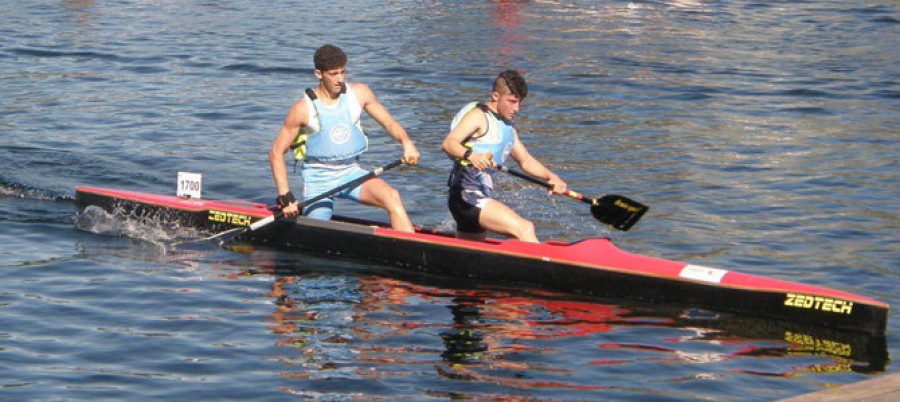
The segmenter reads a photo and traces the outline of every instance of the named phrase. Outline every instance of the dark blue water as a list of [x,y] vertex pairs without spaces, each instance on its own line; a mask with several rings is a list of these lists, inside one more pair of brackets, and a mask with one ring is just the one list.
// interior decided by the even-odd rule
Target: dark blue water
[[[324,42],[339,44],[350,54],[350,79],[368,84],[413,137],[423,155],[421,167],[392,170],[385,178],[400,190],[416,225],[452,228],[443,197],[448,162],[439,149],[450,119],[462,103],[485,98],[491,77],[504,67],[525,71],[531,90],[517,123],[524,143],[575,189],[589,194],[624,193],[651,205],[651,211],[630,233],[614,232],[594,222],[582,204],[555,197],[510,177],[498,177],[503,200],[536,222],[540,238],[566,240],[607,235],[627,251],[841,289],[900,305],[900,163],[900,76],[897,69],[900,8],[893,2],[794,1],[458,1],[316,2],[104,1],[74,0],[0,4],[0,287],[0,400],[94,399],[392,399],[502,398],[714,400],[778,399],[871,378],[895,370],[900,318],[892,311],[885,343],[701,310],[575,296],[399,272],[386,267],[272,251],[233,252],[206,245],[178,249],[173,243],[199,234],[161,222],[75,219],[74,186],[89,185],[171,194],[179,171],[203,173],[204,197],[272,202],[275,194],[265,155],[288,107],[313,80],[310,54]],[[371,121],[364,122],[373,141],[364,162],[372,167],[396,158],[401,150]],[[339,203],[340,214],[385,217],[378,211]]]

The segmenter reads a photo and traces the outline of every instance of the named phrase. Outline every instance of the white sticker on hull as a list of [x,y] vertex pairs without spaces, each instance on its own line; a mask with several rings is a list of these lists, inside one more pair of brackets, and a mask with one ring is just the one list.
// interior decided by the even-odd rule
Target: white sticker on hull
[[177,184],[176,195],[180,198],[201,199],[202,189],[202,174],[198,173],[184,172],[177,172]]
[[720,283],[724,276],[729,271],[721,269],[689,264],[682,269],[679,275],[681,277],[701,281],[715,283]]

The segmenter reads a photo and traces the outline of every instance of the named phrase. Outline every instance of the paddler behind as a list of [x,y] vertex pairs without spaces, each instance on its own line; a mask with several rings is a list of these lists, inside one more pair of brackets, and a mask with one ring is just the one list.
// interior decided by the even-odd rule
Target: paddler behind
[[[319,82],[317,87],[306,90],[304,96],[291,106],[270,150],[269,161],[278,194],[278,203],[285,217],[297,217],[299,204],[290,190],[284,154],[291,149],[300,164],[303,182],[302,195],[306,199],[317,196],[368,173],[358,165],[359,156],[367,150],[368,140],[360,125],[361,111],[365,112],[383,127],[392,138],[401,143],[403,150],[402,162],[411,165],[417,164],[420,154],[402,126],[394,119],[366,85],[346,80],[347,55],[338,47],[326,43],[314,53],[314,73]],[[388,213],[392,229],[413,232],[413,227],[397,191],[380,178],[375,177],[335,195],[364,204],[382,208]],[[330,220],[333,212],[333,196],[306,206],[302,213],[312,219]]]
[[512,122],[528,92],[524,78],[516,70],[505,70],[494,79],[490,100],[483,103],[471,102],[458,112],[451,125],[451,130],[442,143],[442,148],[455,162],[448,182],[449,188],[448,206],[457,226],[457,237],[476,240],[484,239],[487,231],[516,238],[528,242],[538,242],[533,223],[523,218],[503,203],[492,198],[493,185],[490,173],[492,168],[505,163],[511,156],[527,174],[546,180],[552,185],[551,193],[564,194],[568,185],[530,154],[519,138]]

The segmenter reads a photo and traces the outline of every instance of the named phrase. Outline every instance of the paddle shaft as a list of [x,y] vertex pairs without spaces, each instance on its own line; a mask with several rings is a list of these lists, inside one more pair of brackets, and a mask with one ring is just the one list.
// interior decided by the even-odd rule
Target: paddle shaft
[[[548,182],[518,171],[509,169],[508,167],[500,165],[495,168],[501,171],[513,175],[544,187],[551,190],[553,186]],[[563,195],[586,203],[592,205],[596,205],[597,201],[586,197],[578,192],[567,190]]]
[[[370,179],[378,176],[384,172],[402,164],[400,159],[378,168],[365,175],[343,184],[333,189],[306,200],[305,200],[297,206],[300,211],[305,207],[325,198],[329,197],[348,188],[354,187]],[[272,215],[255,222],[249,226],[249,230],[254,231],[269,224],[282,217],[282,211],[277,211]]]
[[[624,196],[612,194],[608,194],[598,198],[588,198],[579,193],[567,189],[563,194],[573,199],[578,200],[591,205],[590,211],[596,220],[612,226],[619,230],[628,231],[646,212],[650,208],[641,203]],[[496,166],[497,169],[536,184],[540,185],[549,189],[553,187],[550,183],[518,171],[512,170],[504,166]]]

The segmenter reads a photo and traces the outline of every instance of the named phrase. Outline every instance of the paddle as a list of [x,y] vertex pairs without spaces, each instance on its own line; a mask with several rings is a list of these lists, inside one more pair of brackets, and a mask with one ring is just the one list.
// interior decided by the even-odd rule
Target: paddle
[[[562,194],[591,205],[591,213],[595,219],[603,223],[608,224],[619,230],[626,231],[630,229],[647,211],[650,207],[620,195],[605,195],[594,199],[588,198],[579,193],[569,190]],[[553,188],[551,184],[545,181],[515,170],[511,170],[505,166],[497,166],[496,169],[550,189]]]
[[[348,188],[354,187],[389,170],[402,164],[402,160],[397,160],[386,165],[376,168],[367,174],[304,201],[299,204],[298,209],[302,211],[303,208],[325,198],[333,195]],[[284,216],[279,209],[270,216],[253,223],[245,228],[235,228],[215,235],[208,238],[212,242],[218,240],[223,245],[228,243],[240,236],[251,231],[256,231],[274,222]]]

